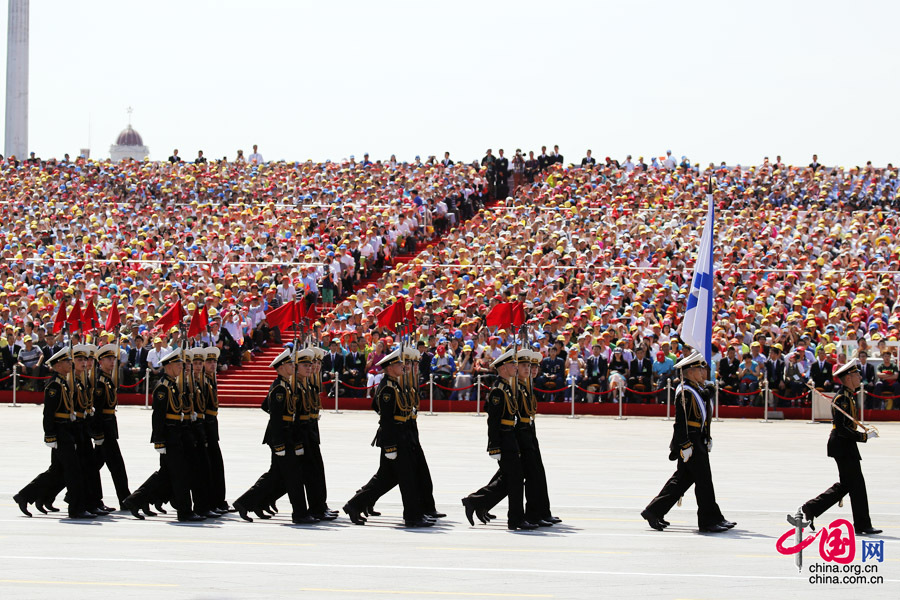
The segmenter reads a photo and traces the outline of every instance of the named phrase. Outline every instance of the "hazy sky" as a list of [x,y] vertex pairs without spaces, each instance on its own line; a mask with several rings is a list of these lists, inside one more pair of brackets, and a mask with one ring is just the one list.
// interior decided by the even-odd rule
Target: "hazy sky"
[[[109,146],[127,123],[126,107],[134,107],[133,123],[155,159],[165,159],[176,146],[187,159],[202,148],[208,157],[234,156],[237,147],[249,154],[255,142],[266,160],[340,159],[351,154],[386,158],[394,152],[401,161],[449,150],[454,158],[472,160],[488,147],[539,151],[541,144],[558,144],[567,160],[579,160],[590,147],[597,158],[663,155],[667,148],[696,162],[759,163],[765,155],[804,165],[815,151],[824,164],[900,163],[898,100],[900,93],[900,3],[891,1],[664,1],[396,1],[155,0],[149,3],[118,0],[38,0],[31,2],[30,147],[44,158],[90,146],[93,157],[107,157]],[[0,25],[6,32],[5,2]]]

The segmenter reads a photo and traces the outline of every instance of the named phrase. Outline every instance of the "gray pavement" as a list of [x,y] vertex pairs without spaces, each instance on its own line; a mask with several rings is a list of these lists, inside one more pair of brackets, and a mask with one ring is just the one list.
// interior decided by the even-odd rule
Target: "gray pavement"
[[[163,516],[137,521],[124,512],[86,524],[38,514],[30,520],[20,515],[11,496],[47,466],[50,452],[42,444],[39,406],[2,407],[0,449],[5,463],[0,476],[0,598],[80,598],[121,597],[378,599],[385,598],[674,598],[900,598],[900,422],[878,425],[883,437],[861,447],[874,524],[885,529],[885,561],[877,565],[885,583],[862,585],[811,585],[807,568],[799,575],[792,558],[777,554],[774,542],[788,529],[784,515],[837,480],[836,467],[824,454],[829,425],[790,422],[726,421],[714,424],[713,474],[720,507],[738,526],[728,534],[699,535],[692,492],[668,516],[673,525],[665,532],[652,531],[638,515],[675,468],[666,458],[672,423],[657,419],[539,417],[537,423],[549,479],[552,505],[564,524],[534,532],[510,532],[505,529],[505,503],[497,508],[498,524],[468,526],[459,499],[487,482],[497,464],[486,456],[485,420],[471,415],[421,416],[420,431],[433,476],[438,507],[450,515],[431,530],[403,530],[399,492],[394,490],[378,504],[384,515],[359,528],[343,516],[330,524],[290,526],[286,498],[281,501],[282,514],[271,520],[246,523],[233,514],[215,523],[186,526]],[[376,427],[373,413],[324,414],[321,425],[331,508],[339,508],[377,469],[377,451],[369,446]],[[240,494],[268,467],[268,451],[260,443],[267,415],[254,409],[223,409],[220,414],[229,500]],[[121,441],[132,488],[140,484],[155,468],[157,456],[149,443],[149,412],[136,407],[120,408]],[[851,518],[849,502],[818,519],[825,526],[834,518]],[[804,562],[820,564],[817,540],[804,554]],[[110,478],[103,471],[107,504],[116,504]]]

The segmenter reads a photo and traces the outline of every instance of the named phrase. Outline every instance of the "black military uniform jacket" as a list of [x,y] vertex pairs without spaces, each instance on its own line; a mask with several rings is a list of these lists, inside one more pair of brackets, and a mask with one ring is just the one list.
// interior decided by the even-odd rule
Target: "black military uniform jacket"
[[204,396],[205,408],[205,428],[208,441],[219,441],[219,436],[218,418],[219,405],[217,393],[217,386],[215,380],[204,375],[201,389]]
[[172,433],[172,428],[180,428],[186,419],[190,420],[190,412],[185,416],[185,408],[189,411],[191,407],[185,407],[183,402],[181,393],[175,380],[168,375],[164,375],[153,389],[152,414],[152,427],[151,440],[155,448],[165,448],[168,436]]
[[308,380],[297,379],[296,394],[295,418],[293,430],[295,449],[300,449],[310,442],[311,425],[313,406],[310,402],[311,398],[308,389]]
[[706,444],[711,438],[711,422],[713,414],[713,408],[710,391],[686,380],[676,389],[675,402],[676,413],[673,428],[673,435],[670,445],[669,460],[678,460],[680,450],[690,447],[706,449]]
[[59,438],[70,438],[72,434],[68,430],[67,426],[71,421],[71,415],[73,411],[73,403],[72,394],[66,379],[58,373],[54,372],[44,390],[43,411],[43,419],[44,439],[45,443],[57,442]]
[[111,378],[100,370],[96,377],[93,389],[93,405],[95,410],[93,436],[95,440],[105,439],[105,435],[109,435],[118,440],[118,435],[116,415],[117,397],[117,392]]
[[533,404],[533,395],[524,382],[518,380],[517,387],[518,402],[517,421],[515,428],[516,438],[520,450],[526,450],[534,448],[535,433],[533,420],[535,415]]
[[385,453],[397,451],[398,444],[400,444],[408,439],[409,429],[406,425],[411,415],[411,408],[405,405],[403,391],[399,382],[390,376],[385,376],[376,391],[375,395],[379,416],[379,429],[376,438],[376,445],[382,447]]
[[296,408],[296,402],[289,382],[279,375],[271,385],[267,397],[269,420],[262,443],[270,446],[273,452],[279,452],[284,451],[288,445],[292,445],[292,430]]
[[191,409],[191,431],[197,444],[207,445],[205,420],[206,416],[206,396],[203,389],[203,375],[199,378],[194,374],[190,387],[190,392],[192,404]]
[[503,451],[513,451],[518,452],[518,446],[514,433],[518,409],[517,399],[509,383],[499,377],[489,393],[486,405],[488,432],[488,441],[487,450],[489,454],[497,454]]
[[[861,461],[861,457],[856,443],[866,443],[868,438],[865,431],[859,431],[857,425],[850,419],[832,406],[832,415],[833,427],[827,445],[827,456],[837,458],[854,458]],[[833,400],[834,404],[841,408],[849,415],[858,420],[858,411],[855,393],[843,386]]]

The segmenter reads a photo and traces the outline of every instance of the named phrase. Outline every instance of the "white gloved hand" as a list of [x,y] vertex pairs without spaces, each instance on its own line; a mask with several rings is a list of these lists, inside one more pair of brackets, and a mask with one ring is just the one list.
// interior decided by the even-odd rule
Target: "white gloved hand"
[[166,454],[166,448],[164,447],[160,447],[162,448],[156,448],[156,450],[159,454],[164,455]]
[[276,456],[283,457],[284,457],[286,453],[285,452],[284,450],[280,450],[282,451],[277,451],[275,452]]
[[385,457],[390,460],[395,460],[397,457],[397,453],[398,452],[394,451],[393,452],[389,452],[385,453]]
[[866,434],[867,436],[867,440],[870,439],[877,438],[879,437],[879,433],[875,430],[867,430]]
[[685,448],[680,451],[681,457],[684,462],[688,462],[691,457],[693,452],[693,448],[691,447],[687,447],[689,448]]
[[708,452],[711,452],[713,445],[713,440],[711,439],[709,439],[707,443],[707,446]]
[[298,448],[300,449],[295,449],[295,454],[296,456],[300,456],[304,455],[305,451],[303,448]]
[[197,419],[197,414],[196,412],[192,412],[191,417],[191,421],[196,421]]
[[100,438],[102,439],[96,440],[94,440],[94,444],[98,447],[103,445],[104,439]]
[[76,415],[73,413],[71,413],[69,418],[71,419],[69,420],[74,422],[76,419]]
[[45,445],[52,449],[56,449],[58,446],[57,442],[53,441],[55,442],[45,442]]
[[488,455],[493,459],[499,461],[500,461],[501,457],[501,453],[497,453],[493,454]]

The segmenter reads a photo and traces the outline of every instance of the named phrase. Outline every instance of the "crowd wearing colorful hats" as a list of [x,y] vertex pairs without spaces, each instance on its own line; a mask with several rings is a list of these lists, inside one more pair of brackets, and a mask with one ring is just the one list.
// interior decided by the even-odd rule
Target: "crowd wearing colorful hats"
[[[499,302],[522,301],[526,307],[529,342],[545,355],[540,382],[552,392],[577,382],[579,400],[613,399],[603,395],[610,387],[625,386],[629,401],[660,401],[659,386],[674,374],[673,365],[686,351],[677,337],[705,215],[705,181],[714,177],[715,237],[714,374],[725,388],[750,394],[765,380],[787,399],[799,395],[820,355],[833,366],[847,358],[840,346],[860,344],[875,359],[886,360],[900,334],[900,305],[896,305],[900,253],[895,212],[900,179],[895,168],[822,166],[815,156],[809,166],[787,166],[778,158],[755,166],[695,164],[667,155],[659,158],[594,161],[590,157],[567,167],[558,154],[507,167],[493,159],[473,163],[348,160],[331,163],[203,163],[3,162],[1,188],[4,200],[0,239],[6,272],[0,300],[3,349],[14,348],[17,357],[28,342],[54,347],[45,331],[60,303],[96,301],[101,320],[115,301],[128,327],[127,347],[178,344],[178,332],[152,330],[154,323],[172,301],[207,306],[213,323],[207,339],[223,346],[222,364],[237,364],[246,352],[281,339],[265,323],[265,312],[301,294],[337,305],[322,317],[323,331],[345,348],[355,339],[368,354],[389,334],[377,326],[377,314],[399,297],[414,306],[415,333],[448,383],[490,373],[490,363],[518,331],[486,328],[483,316]],[[900,393],[895,373],[870,381],[885,397]],[[391,268],[394,255],[416,248],[423,249],[412,262]],[[734,374],[716,367],[730,353],[744,363]],[[380,279],[349,294],[355,282],[388,268]],[[507,190],[510,195],[485,208],[488,191]],[[785,371],[796,361],[800,380],[780,375],[779,359]],[[755,402],[756,396],[723,397],[724,403]],[[565,393],[547,393],[545,399],[566,399]]]

